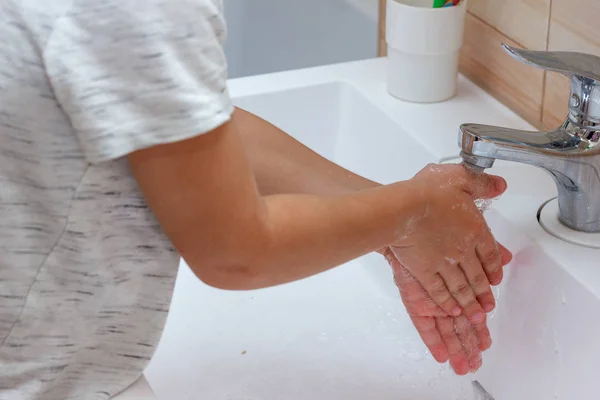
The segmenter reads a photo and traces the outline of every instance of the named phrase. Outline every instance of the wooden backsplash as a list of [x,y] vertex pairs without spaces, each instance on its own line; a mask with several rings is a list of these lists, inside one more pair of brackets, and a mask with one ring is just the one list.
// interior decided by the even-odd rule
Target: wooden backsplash
[[[577,51],[600,55],[600,38],[594,28],[600,21],[600,0],[469,0],[469,8],[465,30],[465,43],[462,50],[460,65],[461,72],[534,125],[543,128],[555,128],[566,118],[569,95],[569,85],[567,79],[555,73],[550,73],[525,66],[515,61],[501,49],[501,42],[532,50]],[[380,54],[385,55],[385,0],[380,0]]]

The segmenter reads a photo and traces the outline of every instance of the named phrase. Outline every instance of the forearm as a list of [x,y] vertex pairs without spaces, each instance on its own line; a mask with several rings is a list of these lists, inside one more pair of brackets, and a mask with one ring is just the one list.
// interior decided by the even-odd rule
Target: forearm
[[379,186],[378,184],[343,168],[318,154],[273,125],[252,114],[241,109],[236,109],[234,119],[238,130],[240,134],[260,191],[262,195],[299,193],[304,194],[329,195],[338,195]]
[[[256,247],[250,248],[245,258],[219,270],[219,274],[212,277],[214,286],[235,290],[246,290],[272,286],[299,280],[319,273],[381,248],[395,241],[401,233],[405,223],[418,207],[411,196],[397,196],[403,189],[382,187],[341,196],[287,195],[273,195],[264,198],[265,216],[260,227],[254,229]],[[409,183],[395,184],[406,186],[406,192],[410,192]],[[267,240],[258,239],[260,235],[268,236]]]

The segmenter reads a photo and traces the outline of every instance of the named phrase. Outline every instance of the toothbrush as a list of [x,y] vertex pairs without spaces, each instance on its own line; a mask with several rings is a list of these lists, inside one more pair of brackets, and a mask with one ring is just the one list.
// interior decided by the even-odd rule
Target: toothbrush
[[450,7],[455,6],[460,4],[461,0],[434,0],[433,8],[439,8]]

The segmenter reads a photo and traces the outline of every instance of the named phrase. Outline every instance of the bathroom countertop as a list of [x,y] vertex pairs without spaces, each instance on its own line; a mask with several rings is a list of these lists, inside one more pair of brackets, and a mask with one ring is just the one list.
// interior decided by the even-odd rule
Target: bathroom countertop
[[[527,130],[536,130],[531,125],[462,75],[459,79],[458,95],[446,102],[431,104],[408,103],[397,99],[386,92],[386,72],[387,60],[383,58],[366,60],[230,80],[230,92],[233,97],[242,97],[262,93],[337,81],[349,82],[433,154],[440,162],[456,160],[458,155],[458,128],[463,122],[480,123]],[[509,181],[509,190],[502,199],[496,201],[494,207],[518,229],[538,244],[581,283],[600,298],[600,250],[578,247],[555,238],[544,231],[537,222],[537,212],[543,203],[557,195],[554,183],[545,172],[534,167],[499,161],[491,171],[503,176]]]

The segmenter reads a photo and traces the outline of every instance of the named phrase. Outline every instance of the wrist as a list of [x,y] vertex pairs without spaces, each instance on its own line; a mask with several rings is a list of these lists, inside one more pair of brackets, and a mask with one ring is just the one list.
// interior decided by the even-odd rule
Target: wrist
[[395,219],[397,226],[391,244],[397,246],[406,244],[417,230],[421,221],[427,216],[427,202],[423,188],[413,179],[409,180],[393,184],[394,189],[394,196],[391,196],[396,206],[395,213]]

